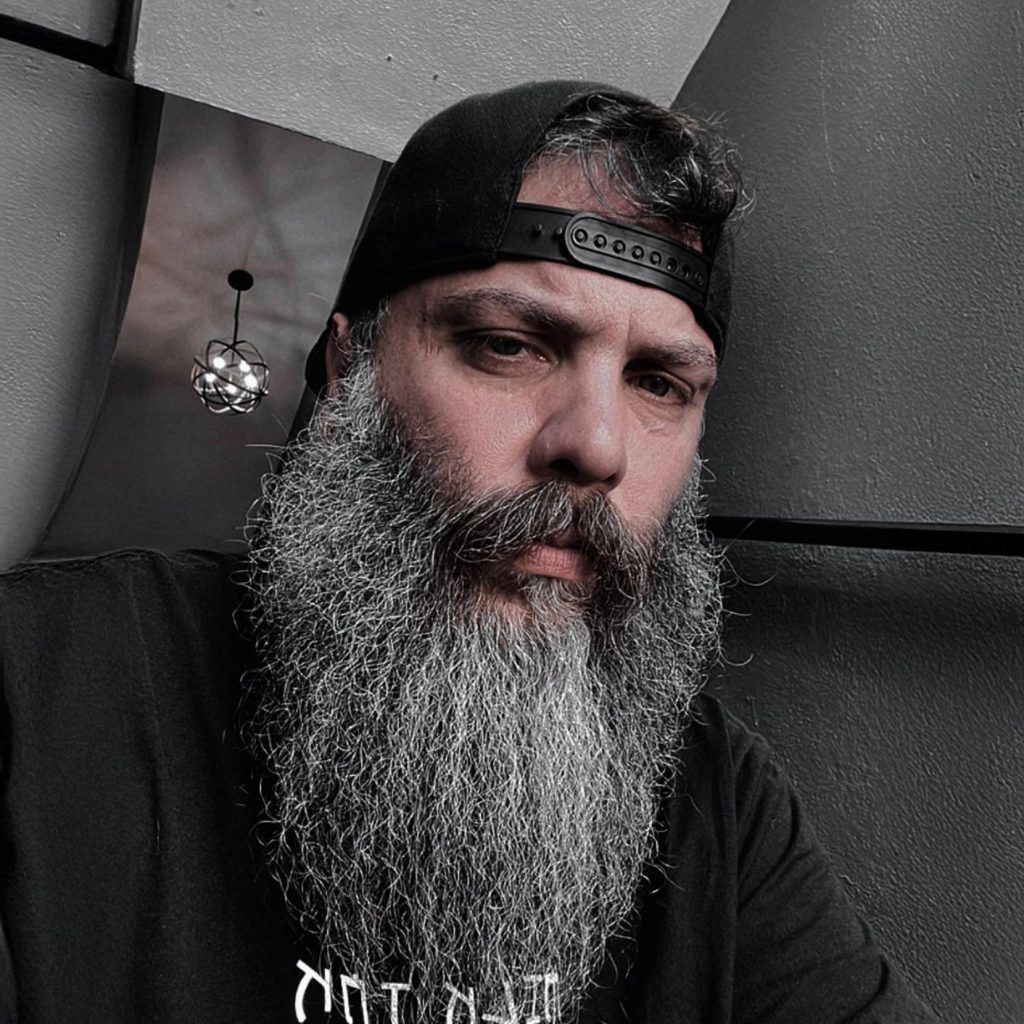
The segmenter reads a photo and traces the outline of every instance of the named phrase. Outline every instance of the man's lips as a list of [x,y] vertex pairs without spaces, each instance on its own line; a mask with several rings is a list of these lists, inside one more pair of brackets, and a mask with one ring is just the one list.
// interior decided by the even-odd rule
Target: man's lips
[[530,547],[512,562],[512,568],[523,573],[559,578],[576,581],[585,579],[591,574],[587,558],[579,548],[575,546],[577,538],[568,532],[555,537],[550,543],[537,544]]

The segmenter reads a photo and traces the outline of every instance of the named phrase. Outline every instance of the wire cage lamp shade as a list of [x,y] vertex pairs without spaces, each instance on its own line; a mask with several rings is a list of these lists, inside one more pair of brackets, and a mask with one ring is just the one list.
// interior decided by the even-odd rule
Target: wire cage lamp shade
[[241,293],[252,288],[253,277],[245,270],[234,270],[228,276],[228,283],[237,291],[232,340],[212,339],[207,343],[203,357],[195,356],[191,376],[192,387],[208,410],[216,414],[245,414],[254,410],[269,391],[269,368],[254,344],[238,337]]

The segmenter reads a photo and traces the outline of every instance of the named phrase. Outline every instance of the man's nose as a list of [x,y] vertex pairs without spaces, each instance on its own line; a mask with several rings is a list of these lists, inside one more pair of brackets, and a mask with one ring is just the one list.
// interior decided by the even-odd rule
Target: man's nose
[[625,474],[627,466],[625,411],[618,381],[596,380],[591,376],[589,380],[557,382],[544,419],[530,448],[529,469],[533,475],[544,480],[556,479],[599,490],[606,493],[618,486]]

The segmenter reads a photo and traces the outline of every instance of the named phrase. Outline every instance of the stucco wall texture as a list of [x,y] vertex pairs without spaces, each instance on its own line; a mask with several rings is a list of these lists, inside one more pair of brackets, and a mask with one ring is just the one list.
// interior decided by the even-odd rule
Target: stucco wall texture
[[735,323],[705,442],[705,453],[716,476],[711,492],[714,512],[735,515],[1024,525],[1024,38],[1024,6],[1013,0],[938,5],[931,0],[821,0],[811,5],[773,0],[734,0],[681,90],[679,105],[727,115],[726,131],[739,144],[756,204],[737,236]]
[[142,84],[276,124],[392,161],[410,134],[425,119],[464,96],[536,79],[559,77],[607,80],[668,103],[717,23],[728,0],[577,0],[557,4],[546,0],[423,0],[387,4],[374,0],[227,0],[141,0],[134,54],[134,79]]
[[[959,523],[1024,524],[1024,303],[1021,268],[1024,263],[1024,8],[1006,0],[954,5],[929,2],[734,0],[680,93],[679,106],[727,115],[727,131],[740,148],[757,201],[737,240],[734,328],[703,448],[710,461],[712,512],[735,515]],[[899,964],[947,1024],[1020,1024],[1024,1019],[1024,622],[1024,563],[1021,559],[741,543],[729,551],[738,579],[727,595],[726,662],[716,675],[714,688],[782,754],[851,893]]]
[[1024,767],[1024,603],[1024,560],[1013,558],[897,552],[741,542],[728,550],[733,583],[727,591],[726,662],[715,674],[712,689],[738,714],[767,737],[786,763],[833,863],[882,943],[945,1024],[1019,1024],[1024,1018]]
[[0,309],[3,313],[3,350],[0,365],[0,435],[4,440],[0,456],[0,566],[28,556],[59,503],[88,439],[105,383],[131,278],[144,207],[151,152],[150,139],[158,119],[158,100],[129,84],[50,55],[0,39],[0,92],[4,96],[0,133],[0,176],[5,200],[0,211]]

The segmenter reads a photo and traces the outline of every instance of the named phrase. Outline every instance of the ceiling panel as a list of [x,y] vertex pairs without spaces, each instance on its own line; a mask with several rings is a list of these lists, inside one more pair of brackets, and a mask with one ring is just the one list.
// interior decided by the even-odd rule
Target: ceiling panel
[[429,116],[464,96],[538,78],[579,77],[611,82],[667,103],[673,98],[727,5],[727,0],[576,0],[571,4],[526,0],[511,4],[501,0],[418,0],[414,3],[382,3],[378,0],[233,0],[212,4],[205,0],[141,0],[134,54],[134,76],[138,83],[257,118],[392,161],[410,133]]

